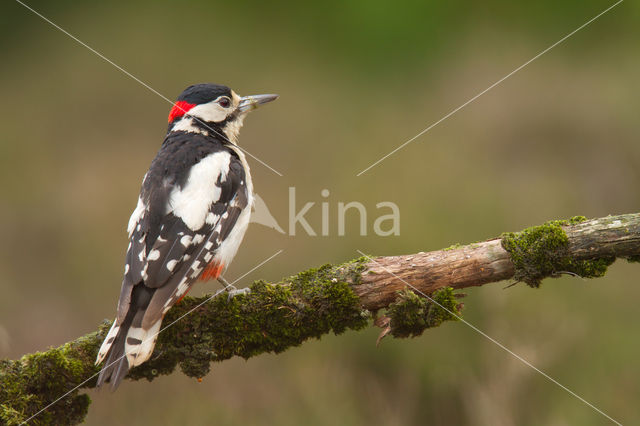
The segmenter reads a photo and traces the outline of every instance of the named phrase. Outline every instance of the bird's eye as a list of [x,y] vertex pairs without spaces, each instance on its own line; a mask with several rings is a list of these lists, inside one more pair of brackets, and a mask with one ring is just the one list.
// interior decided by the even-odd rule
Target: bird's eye
[[219,105],[220,105],[224,108],[228,108],[231,104],[230,98],[224,97],[218,101]]

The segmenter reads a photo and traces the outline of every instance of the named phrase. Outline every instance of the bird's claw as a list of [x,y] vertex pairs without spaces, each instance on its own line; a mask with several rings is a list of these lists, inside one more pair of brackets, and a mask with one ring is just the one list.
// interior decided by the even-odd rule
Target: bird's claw
[[225,279],[221,276],[220,277],[219,275],[218,280],[224,287],[228,294],[228,301],[232,299],[234,297],[238,295],[245,295],[249,293],[251,289],[247,288],[237,289],[234,285],[230,283]]
[[247,288],[238,289],[233,286],[232,286],[225,288],[228,293],[228,301],[229,301],[233,298],[239,295],[244,295],[249,294],[251,290],[247,286]]

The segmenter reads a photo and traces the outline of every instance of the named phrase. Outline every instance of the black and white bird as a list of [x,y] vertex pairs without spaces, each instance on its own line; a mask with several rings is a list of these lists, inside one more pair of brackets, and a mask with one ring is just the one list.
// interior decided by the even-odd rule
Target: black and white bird
[[238,134],[247,113],[262,104],[276,99],[278,95],[260,95],[241,97],[225,85],[197,84],[189,87],[180,95],[170,112],[167,136],[144,178],[137,205],[130,218],[128,228],[130,242],[126,253],[124,275],[117,311],[117,316],[98,353],[96,364],[105,361],[96,385],[109,382],[114,390],[130,369],[148,360],[152,354],[164,315],[173,305],[181,300],[197,280],[218,279],[227,287],[221,275],[236,254],[248,226],[253,201],[252,182],[246,158],[237,145]]

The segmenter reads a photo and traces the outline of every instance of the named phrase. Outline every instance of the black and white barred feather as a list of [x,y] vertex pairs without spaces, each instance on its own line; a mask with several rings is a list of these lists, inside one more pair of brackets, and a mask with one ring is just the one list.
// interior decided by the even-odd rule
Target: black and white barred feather
[[252,188],[247,166],[242,153],[216,136],[205,133],[178,131],[170,132],[144,178],[138,204],[131,217],[128,229],[130,240],[126,255],[124,275],[116,318],[99,352],[96,363],[106,361],[98,379],[98,386],[108,381],[115,389],[131,367],[139,365],[151,357],[164,315],[193,285],[208,265],[228,266],[236,252],[248,225],[252,199]]

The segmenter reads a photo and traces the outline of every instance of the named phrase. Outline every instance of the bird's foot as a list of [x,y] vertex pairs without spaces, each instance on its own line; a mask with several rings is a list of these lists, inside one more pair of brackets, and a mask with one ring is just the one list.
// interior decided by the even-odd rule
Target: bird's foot
[[231,284],[222,277],[218,277],[218,281],[224,286],[228,294],[228,300],[230,300],[234,297],[238,295],[245,295],[249,293],[250,293],[250,288],[246,288],[238,289],[233,285]]
[[235,297],[239,295],[246,295],[250,293],[251,292],[250,288],[246,287],[247,288],[237,289],[235,288],[231,289],[227,289],[228,295],[228,300],[230,300]]

